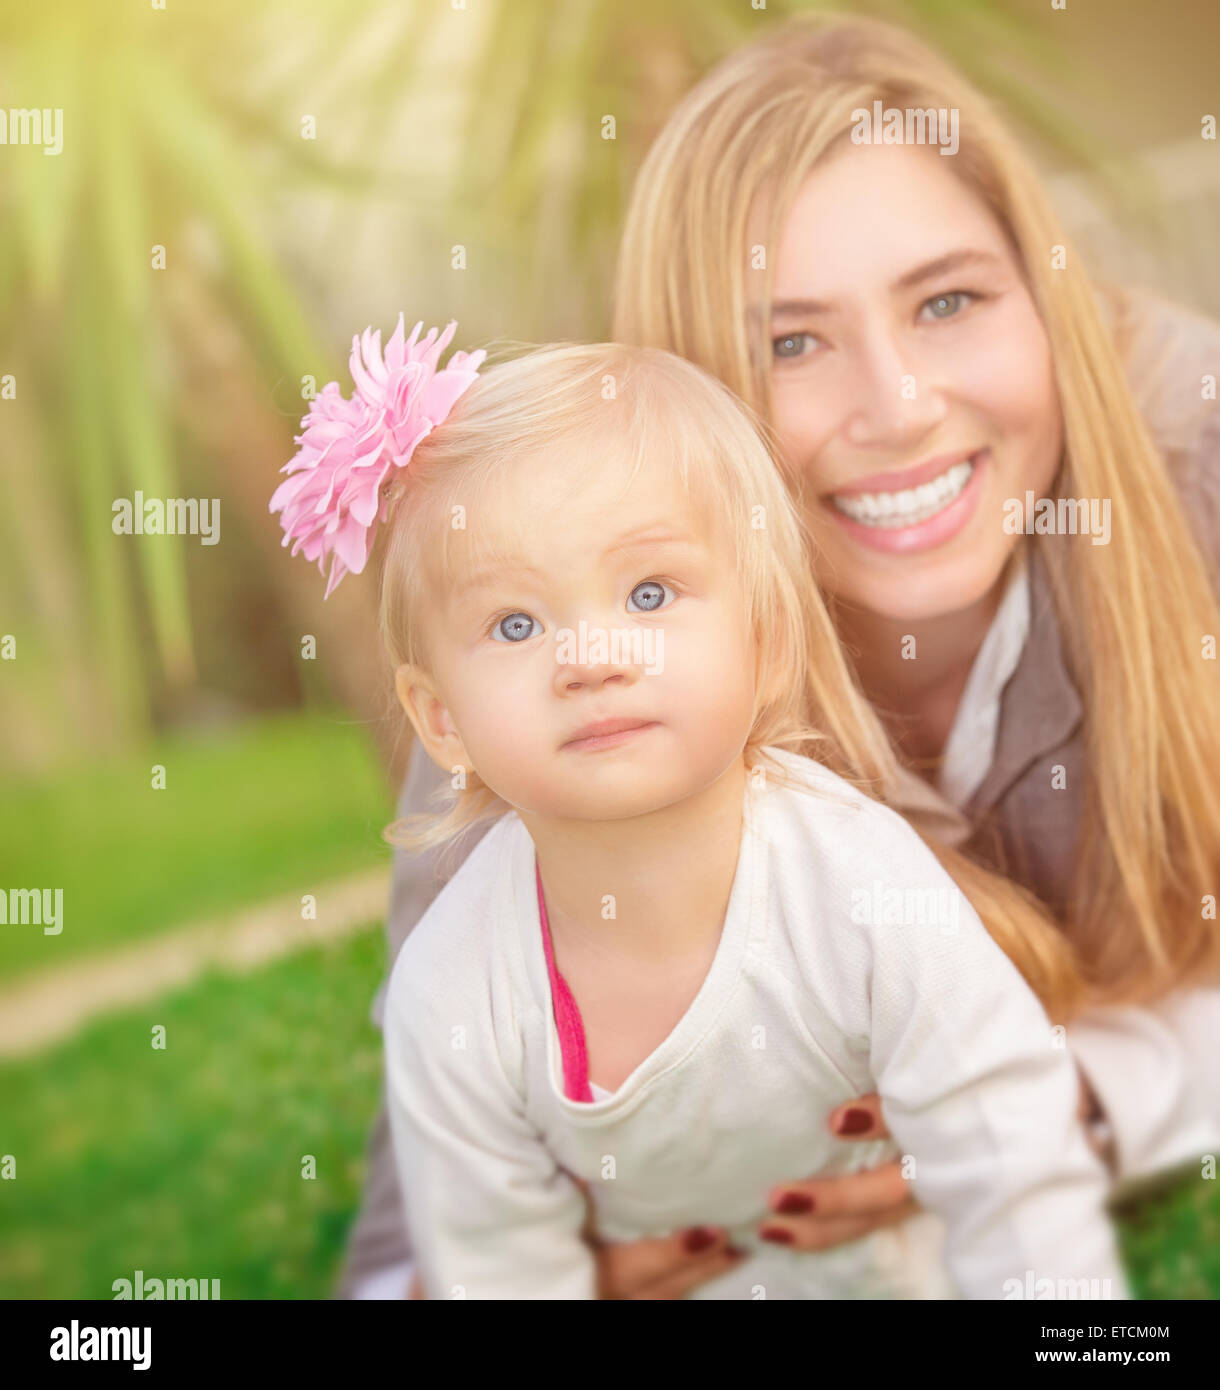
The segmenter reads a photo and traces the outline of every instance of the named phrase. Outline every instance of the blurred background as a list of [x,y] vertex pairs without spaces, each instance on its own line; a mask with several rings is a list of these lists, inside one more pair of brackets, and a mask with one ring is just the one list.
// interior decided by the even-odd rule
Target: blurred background
[[[288,555],[267,505],[315,386],[337,377],[347,394],[350,337],[365,327],[460,322],[456,344],[607,336],[614,253],[632,176],[669,110],[720,56],[812,3],[732,0],[207,0],[0,0],[0,100],[6,109],[62,110],[62,151],[52,155],[10,133],[0,170],[0,885],[62,889],[60,930],[31,922],[0,925],[0,1297],[111,1297],[116,1278],[219,1278],[221,1297],[316,1298],[330,1294],[360,1191],[380,1072],[380,1038],[367,1013],[386,964],[382,926],[391,854],[382,841],[409,750],[376,634],[374,584],[351,577],[325,602],[318,569]],[[898,19],[936,42],[1000,102],[1034,154],[1073,233],[1100,276],[1146,285],[1220,318],[1220,159],[1199,134],[1204,114],[1220,115],[1220,11],[1211,0],[1072,0],[1064,11],[1043,0],[850,0],[828,7]],[[1123,1215],[1124,1249],[1143,1297],[1220,1296],[1220,1199],[1189,1181],[1159,1192]],[[114,535],[113,502],[136,496],[220,499],[220,538]],[[601,138],[603,115],[616,116],[616,140]]]

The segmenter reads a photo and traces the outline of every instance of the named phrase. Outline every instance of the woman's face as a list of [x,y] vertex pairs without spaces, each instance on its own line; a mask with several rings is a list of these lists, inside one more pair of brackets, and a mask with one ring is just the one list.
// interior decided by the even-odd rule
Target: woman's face
[[990,593],[1019,537],[1003,530],[1004,500],[1047,492],[1059,467],[1063,424],[1047,335],[1002,226],[933,146],[847,145],[824,160],[805,182],[787,220],[778,252],[771,329],[774,422],[791,482],[819,548],[814,567],[820,584],[846,602],[891,617],[916,621],[966,609]]

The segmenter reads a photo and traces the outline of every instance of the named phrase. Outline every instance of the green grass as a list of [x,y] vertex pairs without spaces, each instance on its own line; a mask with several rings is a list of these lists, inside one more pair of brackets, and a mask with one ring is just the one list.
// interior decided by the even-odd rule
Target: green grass
[[[113,1280],[135,1276],[220,1278],[222,1298],[322,1298],[330,1295],[363,1182],[365,1144],[379,1093],[380,1035],[368,1021],[368,1005],[384,971],[384,934],[372,929],[336,946],[314,949],[243,977],[211,976],[168,998],[105,1020],[40,1058],[0,1068],[0,1153],[16,1156],[16,1179],[0,1183],[0,1298],[111,1298]],[[1122,1220],[1120,1230],[1135,1292],[1151,1298],[1220,1298],[1220,1182],[1181,1181]],[[165,1024],[168,1047],[158,1052],[149,1045],[153,1024]],[[316,1156],[317,1179],[301,1179],[304,1154]]]
[[1180,1180],[1155,1197],[1149,1197],[1118,1221],[1123,1256],[1131,1273],[1133,1288],[1139,1298],[1220,1300],[1220,1181],[1202,1179],[1196,1176]]
[[[4,980],[156,933],[167,927],[239,907],[281,892],[308,893],[328,878],[389,861],[391,850],[380,841],[380,828],[394,816],[393,804],[367,731],[337,715],[310,714],[265,719],[206,738],[169,737],[122,761],[109,760],[44,781],[7,784],[0,806],[0,888],[63,888],[63,931],[47,936],[38,925],[0,925],[0,979]],[[151,789],[152,765],[166,766],[166,789]]]
[[[16,1178],[0,1182],[0,1298],[113,1298],[112,1282],[143,1270],[147,1277],[219,1278],[221,1298],[328,1298],[363,1182],[365,1144],[380,1092],[381,1038],[367,1013],[384,968],[384,932],[371,929],[339,945],[314,949],[244,977],[211,976],[163,1001],[104,1020],[54,1051],[27,1063],[0,1067],[0,1153],[16,1156]],[[149,1045],[154,1024],[166,1027],[166,1050]],[[317,1178],[301,1178],[303,1155],[315,1155]]]

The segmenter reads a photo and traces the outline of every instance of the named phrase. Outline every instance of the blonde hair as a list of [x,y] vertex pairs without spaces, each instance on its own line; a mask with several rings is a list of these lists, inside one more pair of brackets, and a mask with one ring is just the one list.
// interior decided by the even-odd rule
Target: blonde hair
[[1047,566],[1070,667],[1084,704],[1089,776],[1077,869],[1064,924],[1097,1001],[1148,1001],[1174,985],[1210,978],[1220,969],[1220,934],[1202,912],[1220,868],[1220,664],[1202,659],[1202,640],[1220,629],[1216,597],[1165,468],[1140,415],[1086,273],[1069,247],[1064,268],[1050,268],[1050,248],[1069,245],[1032,167],[987,101],[941,58],[903,30],[875,20],[820,15],[789,22],[720,64],[686,96],[653,144],[636,182],[619,253],[613,336],[670,349],[713,372],[767,420],[771,416],[769,319],[775,256],[763,271],[753,270],[747,230],[752,214],[767,212],[766,246],[775,247],[796,194],[814,166],[843,141],[859,107],[958,109],[962,139],[951,166],[1008,230],[1052,346],[1064,424],[1065,451],[1055,496],[1110,498],[1117,518],[1110,545],[1095,548],[1064,536],[1030,537]]
[[[391,663],[429,667],[428,642],[420,616],[454,573],[496,554],[488,534],[503,534],[504,525],[483,526],[497,502],[542,452],[562,449],[571,453],[574,487],[586,476],[588,442],[597,441],[598,464],[631,469],[628,485],[647,460],[670,464],[707,524],[727,534],[757,655],[754,718],[743,753],[748,767],[762,765],[773,784],[790,783],[786,768],[763,750],[777,746],[814,758],[878,801],[896,773],[892,750],[877,717],[860,690],[813,577],[811,540],[762,436],[761,425],[723,383],[681,358],[655,348],[619,344],[558,345],[494,367],[468,390],[444,424],[421,444],[410,462],[411,475],[393,510],[382,568],[380,623]],[[1066,1018],[1078,1000],[1079,986],[1068,945],[1030,899],[963,860],[943,849],[937,854],[1055,1017]],[[511,809],[470,770],[465,785],[441,813],[403,818],[384,831],[386,841],[415,851],[447,843],[468,827]],[[455,505],[464,508],[462,528],[449,525]]]

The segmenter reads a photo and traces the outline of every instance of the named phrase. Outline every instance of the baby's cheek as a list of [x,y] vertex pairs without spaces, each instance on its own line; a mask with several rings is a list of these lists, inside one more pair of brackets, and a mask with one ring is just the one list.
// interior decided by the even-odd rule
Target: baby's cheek
[[486,682],[481,689],[468,692],[468,696],[455,711],[455,716],[469,755],[477,768],[482,764],[490,765],[506,756],[514,762],[517,748],[523,749],[530,730],[536,730],[539,722],[536,712],[531,712],[517,683],[500,677],[493,682]]
[[716,632],[704,634],[698,642],[683,641],[681,635],[671,642],[665,654],[664,691],[666,703],[689,718],[718,721],[734,719],[743,705],[750,706],[753,698],[753,657],[749,641],[734,622],[727,620]]
[[499,755],[506,754],[515,761],[532,756],[533,746],[541,739],[543,728],[538,709],[527,702],[515,699],[511,690],[489,692],[488,708],[483,719],[483,734],[485,743]]

